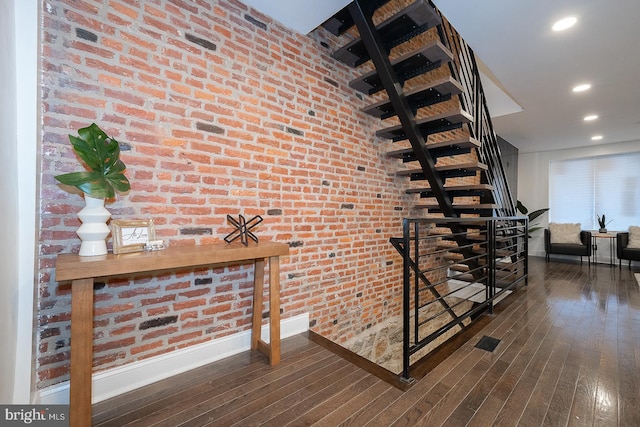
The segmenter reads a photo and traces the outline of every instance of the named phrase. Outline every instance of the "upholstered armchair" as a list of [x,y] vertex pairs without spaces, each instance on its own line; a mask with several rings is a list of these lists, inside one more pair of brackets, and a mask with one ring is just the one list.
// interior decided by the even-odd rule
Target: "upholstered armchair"
[[547,263],[550,259],[551,254],[580,256],[581,264],[585,255],[588,259],[589,267],[590,265],[590,259],[592,252],[592,239],[591,232],[581,230],[580,224],[568,224],[550,223],[548,228],[544,229],[545,249]]
[[640,261],[640,227],[634,226],[629,227],[629,232],[621,232],[617,233],[616,240],[617,245],[616,246],[617,256],[619,260],[619,268],[621,268],[622,260],[629,260],[629,268],[631,268],[631,261]]

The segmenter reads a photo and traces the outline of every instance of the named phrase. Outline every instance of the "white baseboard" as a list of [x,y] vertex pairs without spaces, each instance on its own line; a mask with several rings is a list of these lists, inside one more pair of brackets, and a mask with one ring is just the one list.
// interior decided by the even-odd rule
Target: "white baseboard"
[[[135,389],[242,352],[250,350],[251,344],[251,331],[247,330],[236,334],[178,350],[165,354],[93,374],[92,379],[92,403],[96,403]],[[69,404],[69,381],[38,391],[37,402],[43,404]],[[309,315],[306,313],[301,315],[281,320],[281,338],[285,338],[308,331]],[[262,337],[265,342],[269,342],[269,329],[267,324],[262,326]]]

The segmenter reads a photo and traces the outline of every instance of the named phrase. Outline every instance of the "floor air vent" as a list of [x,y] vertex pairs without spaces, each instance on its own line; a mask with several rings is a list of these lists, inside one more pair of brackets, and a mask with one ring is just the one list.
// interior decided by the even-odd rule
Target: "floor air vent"
[[493,352],[500,342],[500,340],[498,339],[487,336],[483,336],[475,346],[475,347],[489,352]]

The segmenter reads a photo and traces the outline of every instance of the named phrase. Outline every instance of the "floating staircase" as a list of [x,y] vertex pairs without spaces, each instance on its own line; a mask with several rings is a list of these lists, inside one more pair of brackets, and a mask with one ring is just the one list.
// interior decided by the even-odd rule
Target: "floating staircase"
[[[426,233],[437,233],[439,243],[430,255],[444,261],[447,267],[447,277],[435,279],[426,277],[432,271],[421,268],[419,257],[411,258],[408,248],[409,237],[391,239],[391,243],[402,253],[419,281],[423,281],[425,286],[413,290],[418,294],[424,291],[454,318],[453,323],[460,325],[462,316],[455,315],[443,296],[449,295],[445,285],[450,277],[477,285],[483,282],[488,289],[490,279],[493,290],[500,279],[507,288],[515,277],[522,278],[527,275],[518,268],[522,245],[513,237],[522,231],[522,226],[486,219],[515,216],[515,206],[508,189],[495,134],[492,127],[473,53],[429,0],[355,0],[323,24],[325,28],[346,43],[333,53],[333,57],[349,66],[364,70],[360,76],[349,83],[351,88],[371,98],[371,103],[361,111],[383,121],[382,128],[375,133],[377,137],[388,140],[395,147],[387,152],[387,157],[399,160],[396,178],[408,180],[406,193],[417,196],[412,209],[414,214],[423,217],[443,217],[442,223],[431,221]],[[404,304],[419,309],[424,305],[416,300],[409,304]],[[415,230],[413,238],[420,239]]]
[[[414,209],[455,217],[468,214],[491,216],[502,207],[493,196],[495,189],[491,182],[487,164],[480,161],[479,149],[481,145],[470,126],[475,120],[460,96],[468,89],[457,79],[455,56],[441,30],[443,18],[428,0],[417,0],[395,12],[387,10],[381,13],[380,23],[374,24],[373,17],[380,8],[390,9],[404,3],[396,1],[369,1],[359,0],[352,3],[328,20],[323,26],[338,37],[350,31],[354,38],[335,51],[333,57],[352,67],[367,65],[362,75],[350,82],[350,87],[368,96],[378,95],[363,111],[386,122],[392,119],[395,123],[376,131],[376,136],[398,143],[404,143],[400,149],[390,150],[387,155],[412,167],[397,172],[396,177],[409,177],[411,181],[427,181],[428,188],[407,188],[407,194],[418,194],[421,199],[429,199],[414,205]],[[425,37],[419,41],[420,35],[436,31],[437,37]],[[396,55],[394,48],[403,44],[407,46]],[[447,101],[448,108],[438,107]],[[380,96],[381,91],[386,91],[387,97]],[[467,180],[454,180],[463,177]]]

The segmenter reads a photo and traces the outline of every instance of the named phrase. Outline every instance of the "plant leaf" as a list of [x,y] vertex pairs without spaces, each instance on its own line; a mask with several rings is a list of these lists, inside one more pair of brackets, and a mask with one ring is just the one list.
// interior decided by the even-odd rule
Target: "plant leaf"
[[544,209],[539,209],[530,213],[529,214],[529,220],[530,222],[542,215],[550,209],[548,208],[542,208]]
[[126,176],[121,173],[116,174],[109,174],[104,177],[109,183],[112,188],[116,191],[120,193],[124,193],[130,190],[130,183]]
[[524,215],[525,215],[528,213],[528,209],[523,205],[521,201],[518,200],[517,202],[516,209]]
[[115,193],[113,188],[109,185],[105,185],[106,179],[102,176],[97,180],[85,183],[76,187],[80,189],[85,193],[91,195],[92,197],[109,199],[115,197]]
[[126,192],[130,190],[130,182],[124,174],[125,168],[126,168],[123,162],[118,159],[113,166],[109,168],[108,172],[104,175],[106,179],[116,192],[122,193]]
[[74,186],[76,187],[85,193],[97,198],[111,198],[115,196],[113,188],[108,183],[105,177],[98,171],[85,171],[81,172],[74,172],[57,176],[56,177],[57,180],[64,184]]
[[58,181],[64,184],[74,186],[78,186],[84,184],[88,182],[94,181],[102,175],[98,172],[81,171],[83,172],[73,172],[60,175],[55,177]]
[[101,163],[97,160],[91,147],[87,142],[80,138],[70,135],[68,136],[72,145],[74,151],[83,162],[87,165],[88,169],[93,170],[99,169]]
[[94,122],[89,126],[78,130],[79,137],[69,136],[71,142],[74,147],[74,149],[90,169],[104,171],[118,161],[120,151],[118,142],[114,139],[108,137],[106,133],[99,128]]
[[126,167],[120,159],[120,149],[118,141],[110,137],[93,122],[91,125],[78,130],[78,136],[68,135],[74,150],[78,156],[85,164],[89,172],[76,172],[55,176],[61,183],[74,186],[85,193],[95,197],[113,198],[116,191],[125,193],[130,190],[130,184],[124,173]]

